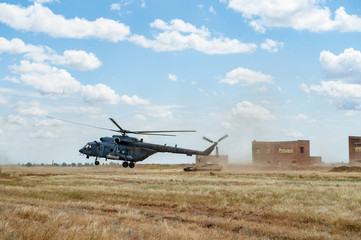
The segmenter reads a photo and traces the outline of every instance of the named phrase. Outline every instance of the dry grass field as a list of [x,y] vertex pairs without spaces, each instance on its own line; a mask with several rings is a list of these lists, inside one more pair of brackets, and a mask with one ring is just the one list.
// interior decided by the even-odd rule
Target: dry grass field
[[266,171],[218,172],[183,172],[181,167],[138,166],[134,169],[124,169],[120,166],[76,167],[33,167],[3,166],[0,175],[0,239],[146,239],[325,239],[361,239],[361,173],[331,173],[324,171],[295,171],[273,172]]

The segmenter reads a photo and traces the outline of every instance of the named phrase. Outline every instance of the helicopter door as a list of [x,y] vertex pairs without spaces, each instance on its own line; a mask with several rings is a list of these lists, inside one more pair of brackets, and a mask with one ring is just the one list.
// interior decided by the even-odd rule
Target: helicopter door
[[102,145],[100,145],[99,150],[98,156],[102,156],[104,151],[104,146]]

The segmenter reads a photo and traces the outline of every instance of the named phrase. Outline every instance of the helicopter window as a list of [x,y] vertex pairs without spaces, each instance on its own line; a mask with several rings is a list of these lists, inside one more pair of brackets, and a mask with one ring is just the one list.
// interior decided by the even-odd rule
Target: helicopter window
[[89,144],[85,146],[85,149],[91,149],[91,144],[90,146]]

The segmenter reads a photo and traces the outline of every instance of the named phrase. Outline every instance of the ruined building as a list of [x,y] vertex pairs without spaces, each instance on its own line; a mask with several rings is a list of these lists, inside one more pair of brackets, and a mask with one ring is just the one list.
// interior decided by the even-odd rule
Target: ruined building
[[318,165],[322,164],[322,157],[314,157],[310,156],[310,142],[307,140],[299,140],[297,141],[268,142],[252,141],[252,160],[253,164],[257,165],[270,166],[282,167],[297,166],[305,167]]
[[349,165],[354,166],[361,166],[361,137],[359,136],[349,136]]

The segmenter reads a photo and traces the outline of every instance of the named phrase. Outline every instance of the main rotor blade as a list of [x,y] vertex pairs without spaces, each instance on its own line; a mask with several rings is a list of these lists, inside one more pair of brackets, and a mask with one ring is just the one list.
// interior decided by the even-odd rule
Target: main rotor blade
[[123,134],[124,133],[127,132],[127,131],[121,128],[113,118],[109,118],[120,130]]
[[155,133],[161,133],[176,132],[197,132],[194,130],[161,130],[159,131],[153,130],[149,131],[129,131],[129,133],[140,134]]
[[208,138],[204,136],[203,135],[203,139],[211,143],[215,143],[213,141]]
[[[175,136],[177,135],[168,134],[164,134],[150,133],[135,133],[133,134],[147,135],[162,136]],[[134,132],[129,132],[132,133]]]
[[95,128],[99,129],[112,131],[117,132],[119,132],[119,130],[110,129],[96,126],[82,123],[80,123],[72,121],[61,119],[49,116],[46,117],[52,119],[53,119],[61,121],[70,123],[79,125],[84,126]]
[[228,137],[228,134],[225,135],[218,140],[218,142],[219,142]]

